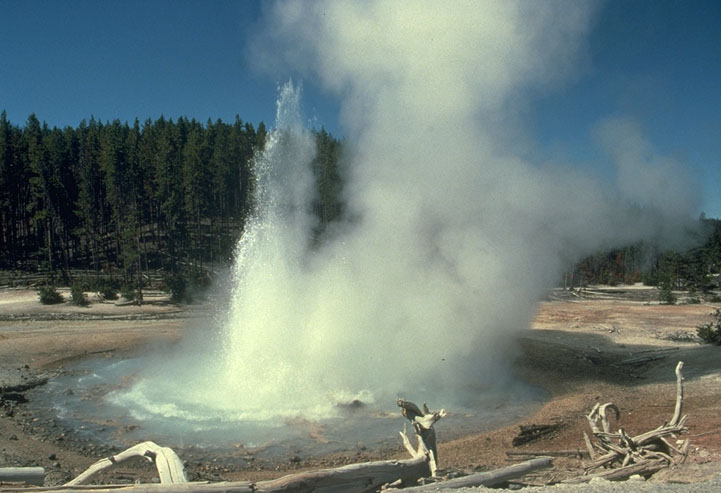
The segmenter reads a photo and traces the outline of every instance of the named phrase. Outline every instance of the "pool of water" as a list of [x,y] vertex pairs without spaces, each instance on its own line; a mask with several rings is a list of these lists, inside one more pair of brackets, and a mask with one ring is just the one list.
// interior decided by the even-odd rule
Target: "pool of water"
[[[68,369],[35,392],[30,404],[34,413],[47,418],[62,429],[70,430],[78,437],[109,447],[123,449],[146,439],[181,450],[188,447],[199,448],[208,451],[244,450],[258,457],[275,458],[297,455],[317,456],[343,450],[397,448],[401,443],[398,434],[407,422],[400,413],[394,398],[374,402],[373,396],[360,396],[341,405],[333,404],[331,412],[299,411],[284,415],[251,416],[241,412],[225,412],[203,406],[202,402],[165,401],[156,405],[151,402],[138,405],[145,397],[138,394],[139,370],[148,364],[141,359],[118,359],[109,357],[86,360]],[[519,381],[510,380],[501,388],[468,388],[450,393],[454,398],[431,396],[439,402],[428,402],[432,410],[444,406],[449,414],[436,425],[439,442],[510,424],[526,416],[546,399],[544,391]],[[422,405],[423,396],[401,396]]]

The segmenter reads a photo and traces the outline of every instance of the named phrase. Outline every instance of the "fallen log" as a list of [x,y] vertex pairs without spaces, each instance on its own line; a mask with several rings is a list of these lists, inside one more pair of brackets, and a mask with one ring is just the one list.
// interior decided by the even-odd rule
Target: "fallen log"
[[254,484],[250,482],[189,482],[191,483],[163,484],[133,484],[87,485],[17,488],[7,488],[3,487],[2,492],[7,493],[104,493],[179,493],[253,493],[257,491]]
[[259,482],[255,484],[255,491],[268,493],[281,492],[362,492],[379,490],[382,485],[400,480],[402,485],[410,485],[417,484],[417,480],[423,477],[428,477],[430,473],[428,456],[418,456],[413,459],[380,461],[354,464],[333,469],[326,469],[290,475],[274,480]]
[[619,481],[626,480],[634,475],[640,475],[646,477],[650,476],[656,472],[668,466],[668,464],[658,460],[647,460],[619,468],[608,470],[602,473],[592,474],[575,477],[562,481],[565,484],[579,484],[588,482],[595,478],[600,478],[612,481]]
[[578,449],[572,450],[563,450],[551,451],[547,450],[541,451],[506,451],[506,455],[511,459],[514,459],[518,457],[560,457],[581,458],[585,458],[589,457],[589,453],[587,451]]
[[23,483],[33,485],[43,485],[45,472],[43,467],[4,467],[0,469],[0,484],[5,483]]
[[440,488],[447,489],[456,489],[460,488],[481,486],[490,487],[501,485],[511,480],[519,478],[534,471],[552,466],[552,457],[540,457],[503,468],[492,471],[477,473],[466,476],[445,481],[432,483],[415,487],[405,488],[400,492],[421,492],[436,491]]

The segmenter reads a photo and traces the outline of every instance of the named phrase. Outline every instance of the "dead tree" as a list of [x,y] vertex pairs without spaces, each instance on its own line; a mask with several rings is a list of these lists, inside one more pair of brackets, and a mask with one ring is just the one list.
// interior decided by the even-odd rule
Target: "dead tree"
[[586,475],[565,482],[584,482],[593,478],[587,473],[602,467],[616,469],[595,475],[609,479],[624,479],[634,474],[650,475],[671,464],[683,462],[687,455],[689,443],[687,439],[679,446],[672,444],[670,439],[687,431],[686,425],[687,416],[682,416],[683,394],[683,378],[682,374],[683,362],[679,362],[676,368],[677,386],[676,405],[671,420],[653,430],[632,437],[622,427],[616,432],[611,432],[608,413],[612,411],[617,421],[620,417],[619,409],[613,403],[596,404],[587,417],[591,432],[597,442],[593,443],[584,431],[584,438],[591,460],[585,469]]
[[402,415],[408,419],[412,424],[417,437],[417,447],[414,449],[409,440],[405,428],[400,434],[405,447],[412,457],[419,457],[426,456],[428,457],[431,476],[435,477],[437,469],[438,454],[437,452],[435,431],[432,425],[446,415],[445,409],[435,412],[431,412],[428,408],[426,403],[423,404],[423,411],[420,410],[417,405],[412,402],[397,398],[397,404],[401,409]]

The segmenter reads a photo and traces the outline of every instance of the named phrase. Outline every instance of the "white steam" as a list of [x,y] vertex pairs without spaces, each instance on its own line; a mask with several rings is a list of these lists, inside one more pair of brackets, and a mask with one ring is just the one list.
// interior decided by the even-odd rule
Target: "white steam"
[[[304,264],[294,277],[296,287],[279,296],[254,300],[272,312],[290,313],[286,322],[296,328],[292,350],[274,354],[278,361],[306,361],[291,369],[318,388],[407,392],[411,383],[434,375],[441,381],[453,381],[468,361],[493,361],[499,343],[530,323],[539,297],[556,280],[563,266],[601,247],[620,245],[651,236],[667,236],[678,231],[663,225],[670,216],[675,226],[692,211],[683,191],[670,190],[675,170],[633,154],[640,138],[626,136],[625,146],[617,148],[611,123],[602,132],[613,147],[621,185],[616,192],[574,171],[538,167],[492,139],[504,110],[535,91],[574,75],[574,64],[581,60],[593,5],[587,2],[411,2],[286,2],[275,4],[253,51],[275,67],[297,67],[342,97],[343,122],[354,144],[345,196],[352,222]],[[266,343],[260,338],[253,343],[261,347]]]

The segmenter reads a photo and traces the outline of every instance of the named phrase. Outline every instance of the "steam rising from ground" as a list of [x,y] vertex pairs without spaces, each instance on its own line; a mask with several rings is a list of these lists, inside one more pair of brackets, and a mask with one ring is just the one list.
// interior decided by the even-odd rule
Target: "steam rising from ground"
[[499,342],[530,323],[536,301],[569,263],[597,249],[649,238],[670,240],[693,209],[674,167],[649,157],[640,132],[627,132],[628,122],[610,119],[598,132],[618,165],[619,189],[614,190],[572,169],[535,166],[495,140],[505,111],[540,89],[556,86],[574,74],[575,64],[583,60],[584,42],[594,9],[590,2],[458,2],[450,6],[434,2],[290,2],[276,4],[255,49],[272,50],[273,56],[260,57],[299,67],[343,98],[343,121],[356,146],[350,164],[346,200],[352,217],[361,219],[342,231],[304,266],[301,291],[277,302],[293,304],[306,336],[299,343],[322,373],[340,374],[332,385],[399,391],[408,389],[406,378],[432,375],[451,381],[468,360],[493,362]]
[[494,136],[514,134],[503,113],[538,91],[555,87],[574,74],[574,64],[583,61],[584,40],[594,8],[586,2],[441,2],[281,2],[271,9],[253,51],[258,58],[301,68],[343,99],[343,123],[352,140],[344,196],[350,220],[336,224],[320,246],[309,248],[313,219],[308,210],[313,197],[309,169],[314,147],[298,116],[298,92],[290,85],[281,90],[277,130],[260,162],[260,208],[239,245],[231,313],[220,341],[223,347],[192,373],[205,375],[195,390],[206,407],[241,414],[265,410],[312,413],[330,401],[360,397],[366,400],[390,398],[397,394],[441,401],[437,392],[497,382],[500,376],[489,372],[514,334],[530,325],[538,300],[569,264],[597,250],[646,238],[672,240],[694,208],[680,182],[673,164],[650,154],[639,131],[628,120],[608,120],[597,131],[618,166],[616,190],[572,168],[538,166]]

